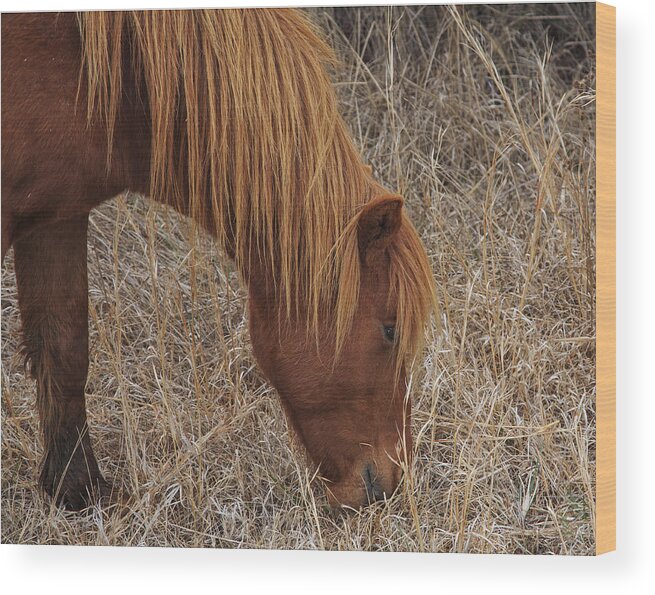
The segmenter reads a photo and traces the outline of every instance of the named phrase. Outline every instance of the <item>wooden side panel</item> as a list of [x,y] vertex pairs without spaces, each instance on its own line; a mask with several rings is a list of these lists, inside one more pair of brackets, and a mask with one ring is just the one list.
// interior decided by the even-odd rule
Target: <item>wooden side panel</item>
[[616,298],[616,239],[616,77],[616,8],[596,3],[597,100],[596,128],[597,148],[597,236],[596,240],[597,260],[597,292],[596,305],[597,327],[596,354],[596,379],[597,399],[596,403],[597,435],[596,504],[596,554],[613,551],[616,547]]

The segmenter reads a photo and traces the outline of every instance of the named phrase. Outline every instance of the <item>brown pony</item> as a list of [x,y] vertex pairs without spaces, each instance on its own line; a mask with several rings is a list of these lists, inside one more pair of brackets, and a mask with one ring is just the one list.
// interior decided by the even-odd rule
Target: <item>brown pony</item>
[[79,509],[111,493],[93,454],[87,425],[84,393],[88,366],[87,309],[87,225],[90,209],[128,189],[174,207],[212,234],[221,250],[235,263],[249,292],[249,321],[254,353],[265,374],[278,391],[288,419],[326,480],[330,503],[357,506],[392,494],[400,481],[400,463],[411,455],[410,403],[406,395],[406,368],[417,351],[435,301],[430,267],[418,235],[404,214],[402,197],[385,192],[363,164],[340,117],[326,68],[336,59],[310,23],[296,10],[249,10],[4,14],[2,22],[2,256],[13,245],[26,357],[38,388],[37,401],[45,449],[39,485],[68,508]]

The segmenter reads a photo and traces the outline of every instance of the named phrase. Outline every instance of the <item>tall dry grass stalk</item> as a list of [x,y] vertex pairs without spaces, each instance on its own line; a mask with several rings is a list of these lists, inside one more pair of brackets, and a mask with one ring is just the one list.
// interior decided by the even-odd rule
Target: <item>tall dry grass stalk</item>
[[289,436],[277,398],[256,367],[247,336],[244,295],[233,271],[220,264],[211,241],[191,230],[187,222],[135,196],[114,200],[93,213],[89,235],[91,363],[87,393],[97,455],[105,474],[133,496],[125,515],[67,514],[53,507],[35,488],[40,453],[32,383],[26,379],[16,353],[20,336],[11,255],[2,276],[2,536],[3,542],[236,547],[591,554],[594,541],[595,252],[594,5],[572,5],[315,9],[309,13],[325,27],[343,63],[335,78],[343,113],[377,177],[402,192],[432,263],[442,309],[441,328],[429,330],[427,347],[411,379],[415,457],[411,476],[392,499],[356,514],[335,514],[327,508],[324,493]]

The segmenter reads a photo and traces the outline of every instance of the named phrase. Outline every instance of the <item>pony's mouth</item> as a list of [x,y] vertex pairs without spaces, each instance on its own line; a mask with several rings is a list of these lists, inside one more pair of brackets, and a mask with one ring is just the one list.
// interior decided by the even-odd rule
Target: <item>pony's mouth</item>
[[382,486],[381,479],[378,474],[375,465],[369,463],[363,468],[362,477],[365,486],[368,503],[372,503],[385,498],[386,494]]

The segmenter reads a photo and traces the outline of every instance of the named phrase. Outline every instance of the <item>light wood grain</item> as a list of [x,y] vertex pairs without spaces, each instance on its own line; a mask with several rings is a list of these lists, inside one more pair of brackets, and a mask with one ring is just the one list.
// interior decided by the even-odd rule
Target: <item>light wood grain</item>
[[616,298],[616,243],[615,239],[616,217],[616,128],[616,8],[596,2],[597,100],[596,128],[597,148],[597,287],[596,313],[597,317],[596,370],[597,399],[596,404],[597,428],[596,510],[596,554],[613,551],[616,547]]

